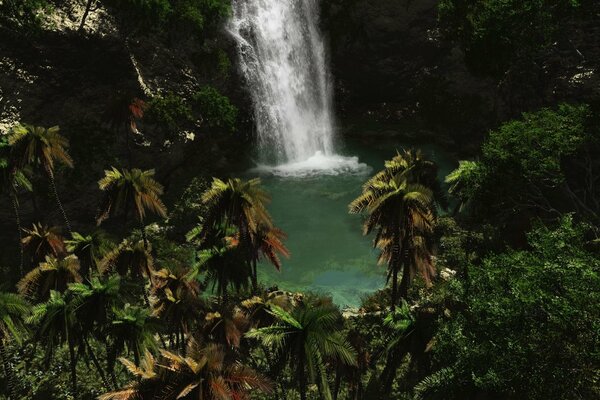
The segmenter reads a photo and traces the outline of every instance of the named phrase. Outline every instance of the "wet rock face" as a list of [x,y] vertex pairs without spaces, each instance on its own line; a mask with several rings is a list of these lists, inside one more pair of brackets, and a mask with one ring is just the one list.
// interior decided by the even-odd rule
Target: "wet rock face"
[[600,46],[595,38],[600,37],[599,21],[600,6],[594,6],[597,11],[588,15],[584,12],[561,21],[560,40],[532,54],[532,60],[516,60],[502,77],[483,76],[469,69],[460,45],[444,39],[439,29],[437,7],[440,0],[323,0],[322,20],[323,28],[329,37],[332,68],[336,81],[336,100],[339,111],[347,116],[373,115],[376,120],[396,121],[415,120],[439,136],[446,134],[460,147],[476,142],[486,131],[503,121],[517,117],[523,112],[536,110],[542,107],[553,107],[562,102],[593,102],[600,94],[598,67],[600,63]]
[[418,78],[432,69],[436,68],[450,50],[437,39],[436,22],[436,12],[437,0],[385,0],[377,1],[355,0],[328,1],[323,13],[325,28],[330,37],[332,59],[335,77],[356,97],[366,98],[376,101],[392,101],[407,96]]
[[[463,53],[456,45],[442,39],[438,29],[437,14],[438,0],[332,0],[323,3],[322,15],[324,30],[329,36],[332,67],[336,82],[336,99],[339,111],[348,115],[365,115],[376,120],[397,121],[415,120],[440,136],[440,131],[448,131],[452,136],[478,134],[488,129],[496,102],[495,84],[490,79],[473,76],[466,66]],[[456,143],[473,140],[452,137]]]

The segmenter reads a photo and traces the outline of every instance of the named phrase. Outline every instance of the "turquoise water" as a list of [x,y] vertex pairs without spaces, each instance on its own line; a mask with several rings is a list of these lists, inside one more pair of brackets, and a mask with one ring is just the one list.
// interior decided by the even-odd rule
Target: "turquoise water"
[[[383,143],[379,140],[376,145],[367,141],[347,143],[341,154],[348,156],[358,156],[360,162],[370,166],[352,174],[348,172],[337,175],[320,175],[305,177],[282,177],[256,172],[248,174],[261,177],[265,188],[273,198],[269,208],[276,225],[288,234],[287,245],[291,252],[291,258],[283,260],[283,270],[279,272],[269,265],[260,265],[259,278],[268,286],[277,285],[280,289],[294,291],[312,291],[332,296],[336,305],[355,307],[359,305],[362,297],[384,286],[385,282],[385,267],[376,265],[377,252],[372,249],[372,238],[362,236],[360,216],[348,214],[348,204],[360,194],[362,184],[374,173],[383,168],[384,160],[392,158],[402,145],[398,143]],[[418,146],[440,165],[440,175],[442,179],[454,165],[449,156],[435,146]]]

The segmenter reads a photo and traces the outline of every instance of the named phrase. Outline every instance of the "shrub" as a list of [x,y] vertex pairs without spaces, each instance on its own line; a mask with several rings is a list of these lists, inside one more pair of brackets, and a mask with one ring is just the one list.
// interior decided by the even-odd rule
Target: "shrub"
[[221,95],[214,87],[206,86],[196,93],[193,97],[193,99],[198,106],[206,124],[212,128],[224,128],[234,132],[238,111],[234,105],[232,105],[228,97]]

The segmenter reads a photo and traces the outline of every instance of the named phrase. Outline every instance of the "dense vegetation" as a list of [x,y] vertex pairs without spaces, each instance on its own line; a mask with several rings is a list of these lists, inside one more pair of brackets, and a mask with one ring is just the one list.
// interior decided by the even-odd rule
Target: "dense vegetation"
[[[310,293],[289,293],[260,281],[258,268],[285,268],[288,238],[269,214],[270,197],[258,180],[217,176],[212,165],[182,185],[187,188],[174,194],[161,181],[170,166],[144,156],[145,147],[159,147],[158,154],[194,135],[239,135],[240,112],[229,97],[209,83],[184,93],[169,91],[147,95],[115,91],[100,131],[88,137],[74,132],[74,127],[42,126],[22,120],[0,134],[0,192],[4,227],[0,292],[0,399],[100,399],[104,400],[255,399],[600,399],[600,111],[593,101],[558,104],[525,112],[480,135],[481,149],[475,157],[463,160],[441,183],[437,165],[417,149],[402,149],[365,183],[360,194],[348,207],[348,212],[363,215],[363,234],[372,236],[379,263],[387,269],[387,283],[355,310],[340,310],[329,297]],[[472,71],[499,79],[513,69],[525,66],[562,36],[560,21],[595,9],[590,1],[441,0],[439,18],[446,35],[463,48]],[[229,12],[229,2],[217,0],[90,0],[82,3],[81,31],[85,31],[87,15],[101,4],[116,19],[123,41],[147,31],[172,44],[189,34],[197,35],[216,61],[213,75],[228,80],[228,55],[209,46]],[[62,2],[41,0],[0,1],[0,24],[14,37],[32,37],[44,31],[44,13]],[[93,196],[84,198],[83,214],[77,201],[84,186],[94,186]]]

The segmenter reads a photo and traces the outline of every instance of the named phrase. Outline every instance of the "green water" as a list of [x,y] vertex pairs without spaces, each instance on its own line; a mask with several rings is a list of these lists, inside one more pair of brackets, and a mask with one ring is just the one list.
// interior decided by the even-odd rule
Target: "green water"
[[[288,234],[287,245],[291,252],[291,258],[283,260],[283,270],[279,272],[269,265],[260,265],[259,278],[268,286],[277,285],[280,289],[294,291],[312,291],[332,296],[335,303],[342,307],[346,306],[355,307],[360,305],[361,298],[385,285],[385,268],[376,264],[377,253],[372,247],[372,238],[362,236],[360,216],[348,214],[348,204],[359,195],[364,181],[383,167],[384,161],[394,156],[396,149],[402,147],[402,143],[380,143],[376,145],[367,141],[352,141],[340,152],[347,156],[358,156],[360,162],[368,165],[371,170],[352,174],[346,173],[335,176],[281,177],[265,174],[249,173],[262,178],[264,187],[273,196],[269,209],[276,224]],[[453,160],[436,146],[421,145],[417,146],[438,163],[442,179],[454,166]]]

